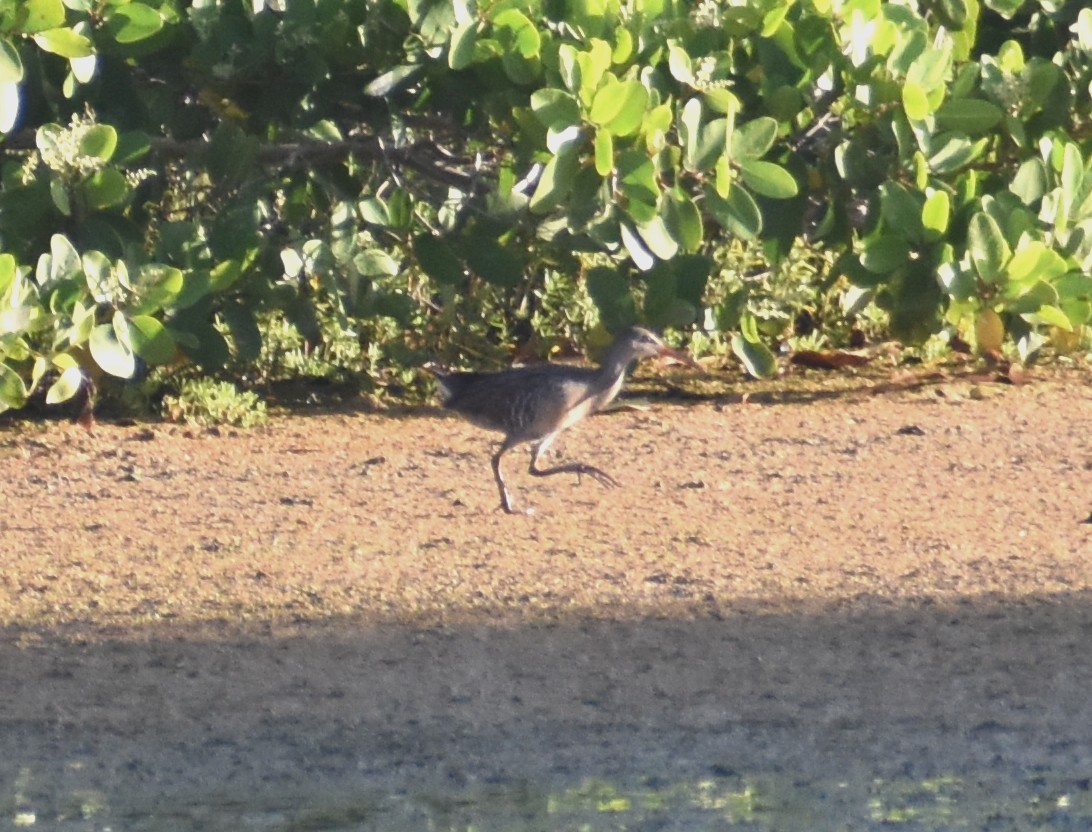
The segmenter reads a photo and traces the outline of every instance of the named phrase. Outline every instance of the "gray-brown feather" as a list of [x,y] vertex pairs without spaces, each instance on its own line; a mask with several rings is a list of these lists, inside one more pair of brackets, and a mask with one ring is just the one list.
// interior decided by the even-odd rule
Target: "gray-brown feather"
[[438,380],[444,405],[479,426],[505,434],[509,444],[540,441],[602,408],[612,400],[620,390],[627,367],[635,359],[656,355],[663,347],[662,342],[649,331],[634,327],[619,334],[607,350],[599,368],[589,368],[550,364],[543,364],[514,368],[494,373],[432,371]]
[[500,432],[517,441],[535,441],[555,431],[568,413],[590,394],[597,371],[593,369],[546,364],[512,369],[496,373],[454,373],[438,375],[439,384],[446,395],[444,405],[480,427]]

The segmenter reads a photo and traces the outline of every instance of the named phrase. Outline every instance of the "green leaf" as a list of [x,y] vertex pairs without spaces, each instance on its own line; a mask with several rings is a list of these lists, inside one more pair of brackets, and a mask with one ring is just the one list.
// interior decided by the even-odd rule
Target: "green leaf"
[[1003,278],[1002,268],[1012,254],[996,221],[983,211],[972,215],[968,228],[968,247],[972,260],[981,279],[987,283],[996,284]]
[[923,226],[928,240],[934,242],[942,238],[947,231],[950,218],[950,202],[947,192],[938,190],[931,193],[926,199],[921,212],[921,222]]
[[11,131],[18,121],[21,101],[21,84],[17,81],[7,83],[0,83],[0,134],[5,134]]
[[970,134],[983,133],[991,130],[1001,122],[1004,113],[997,105],[990,101],[973,98],[949,99],[936,112],[937,125],[942,129],[959,131]]
[[867,240],[859,260],[866,270],[875,274],[890,274],[900,267],[906,264],[909,258],[910,245],[903,236],[892,234],[882,234]]
[[530,59],[538,56],[541,48],[541,37],[535,24],[525,15],[517,9],[507,9],[497,14],[493,21],[494,27],[499,30],[505,30],[505,38],[508,46],[513,47],[524,58]]
[[701,216],[696,206],[686,194],[679,189],[665,195],[661,210],[665,226],[682,251],[692,253],[699,249],[704,239],[704,231]]
[[364,94],[371,97],[382,98],[394,95],[409,86],[423,74],[426,69],[421,65],[401,65],[379,75],[364,87]]
[[397,275],[400,271],[399,263],[384,250],[376,248],[370,248],[359,253],[353,259],[353,264],[361,276],[370,277],[389,277]]
[[939,48],[927,49],[912,63],[907,73],[907,83],[914,83],[920,86],[925,93],[929,93],[943,84],[951,65],[952,51],[952,43],[949,38],[941,42]]
[[1092,276],[1079,272],[1070,272],[1054,281],[1054,286],[1061,300],[1072,299],[1080,299],[1092,301]]
[[731,158],[738,161],[759,159],[768,152],[777,136],[778,124],[772,117],[760,117],[736,127],[731,139]]
[[538,120],[547,127],[559,131],[569,126],[581,124],[581,120],[578,102],[573,96],[561,90],[554,88],[544,88],[533,92],[530,101],[532,110]]
[[[53,234],[50,239],[50,254],[41,256],[38,266],[38,283],[44,287],[56,282],[74,278],[79,275],[82,268],[80,255],[66,236],[62,234]],[[44,265],[46,271],[45,275],[41,274]]]
[[103,163],[108,162],[113,155],[118,143],[118,135],[116,130],[108,124],[96,124],[88,129],[81,138],[79,146],[79,151],[82,156],[91,157]]
[[134,352],[150,365],[166,364],[174,360],[178,352],[178,347],[174,338],[159,320],[151,316],[139,315],[130,319],[130,336]]
[[758,339],[757,330],[752,317],[745,316],[741,323],[743,327],[749,320],[752,326],[746,327],[753,339],[748,337],[743,332],[735,333],[732,338],[732,351],[743,364],[746,370],[752,377],[762,379],[775,377],[777,370],[775,355]]
[[87,286],[92,298],[98,303],[109,302],[113,299],[112,295],[114,272],[113,264],[104,254],[95,250],[91,250],[84,253],[81,260]]
[[726,118],[719,118],[706,123],[701,127],[693,161],[693,170],[703,170],[712,167],[718,159],[724,156],[727,148],[728,122]]
[[[639,225],[636,231],[645,248],[661,260],[670,260],[678,253],[679,243],[668,229],[662,216],[655,216],[650,222]],[[633,252],[623,236],[623,242],[633,257]],[[634,257],[634,261],[638,262],[638,257]],[[623,226],[623,235],[626,230]],[[639,251],[639,256],[644,256]]]
[[677,42],[669,41],[668,48],[668,69],[673,78],[683,84],[690,84],[693,79],[693,74],[690,55]]
[[69,59],[89,56],[94,53],[91,40],[67,28],[52,28],[33,35],[34,42],[43,50]]
[[636,309],[627,277],[617,269],[603,266],[590,268],[585,277],[586,287],[599,312],[602,323],[609,329],[617,331],[633,323],[636,319]]
[[911,241],[921,240],[922,232],[922,211],[920,197],[914,195],[902,185],[894,182],[885,182],[880,188],[881,215],[884,222],[884,229],[886,233],[897,235]]
[[62,0],[25,0],[26,17],[20,28],[23,34],[31,35],[45,30],[52,29],[62,26],[65,21],[65,11]]
[[422,233],[413,238],[413,249],[418,263],[427,275],[435,282],[446,285],[459,285],[465,278],[464,269],[453,248],[444,240],[427,233]]
[[[242,274],[242,266],[237,260],[225,260],[216,264],[210,271],[209,275],[208,290],[213,293],[223,292],[235,283]],[[164,291],[175,291],[175,286],[179,286],[178,279],[183,274],[176,269],[170,269],[169,273],[164,274],[161,281],[164,286]]]
[[648,91],[642,83],[635,81],[628,81],[622,83],[622,106],[614,117],[605,125],[614,136],[627,136],[637,132],[646,116],[649,98]]
[[1056,306],[1052,305],[1044,305],[1034,312],[1025,313],[1020,316],[1030,324],[1057,327],[1065,331],[1073,331],[1073,326],[1065,312]]
[[708,105],[711,111],[723,114],[734,120],[735,116],[741,109],[741,104],[739,99],[734,93],[727,89],[717,87],[717,88],[702,90],[702,98]]
[[925,119],[930,113],[929,98],[918,82],[907,81],[902,87],[902,104],[907,117],[915,122]]
[[142,3],[133,2],[126,5],[112,6],[106,18],[105,30],[120,44],[135,43],[153,36],[163,27],[163,19],[158,11]]
[[82,186],[88,207],[94,210],[100,210],[117,206],[123,204],[131,194],[131,189],[123,174],[115,168],[111,167],[96,171],[84,182]]
[[590,106],[593,94],[598,89],[604,74],[611,65],[611,48],[607,42],[598,38],[591,38],[588,51],[578,52],[575,56],[575,60],[578,70],[580,99]]
[[981,151],[981,146],[974,143],[963,134],[952,132],[945,132],[932,142],[932,152],[928,159],[930,169],[939,174],[950,173],[955,171],[972,161]]
[[0,84],[18,83],[23,80],[24,69],[18,52],[12,43],[7,38],[0,38]]
[[610,174],[614,166],[614,159],[613,140],[609,130],[601,129],[596,132],[594,150],[595,172],[604,177]]
[[[71,71],[71,77],[82,84],[90,83],[93,79],[98,69],[99,63],[97,54],[83,57],[69,59],[69,63]],[[70,82],[66,78],[65,85],[66,95],[68,89],[67,84]]]
[[634,264],[642,271],[648,271],[655,266],[656,260],[639,234],[627,222],[622,222],[619,229],[623,245]]
[[123,314],[119,311],[114,313],[112,322],[96,326],[92,330],[89,342],[90,352],[95,361],[105,372],[123,379],[129,379],[134,375],[136,368],[135,356],[131,348],[128,324]]
[[1029,158],[1022,163],[1009,186],[1010,190],[1028,207],[1034,207],[1046,193],[1049,187],[1046,168],[1042,160],[1037,158]]
[[1034,279],[1028,284],[1024,284],[1016,295],[1007,299],[1006,311],[1012,314],[1020,314],[1037,312],[1043,306],[1054,305],[1059,302],[1058,294],[1053,286],[1042,280]]
[[558,49],[558,72],[567,89],[573,93],[579,93],[581,89],[582,75],[578,58],[579,53],[572,44],[564,43]]
[[659,186],[657,185],[655,165],[650,157],[641,151],[632,150],[621,153],[616,161],[620,187],[627,199],[653,206],[657,204],[659,196]]
[[601,87],[595,92],[589,114],[589,119],[594,123],[610,130],[612,134],[620,136],[628,135],[636,131],[644,117],[648,101],[648,92],[642,84],[636,81],[619,81],[612,75],[607,75]]
[[451,36],[448,54],[448,64],[451,69],[456,71],[464,69],[473,62],[477,37],[477,20],[472,18],[461,23]]
[[469,240],[464,255],[469,266],[476,274],[488,283],[503,288],[513,288],[523,279],[523,264],[509,246],[502,246],[500,242],[494,238],[477,236]]
[[1066,274],[1069,268],[1064,258],[1041,241],[1031,240],[1021,244],[1006,264],[1005,271],[1008,281],[1004,293],[1018,295],[1028,283],[1040,280],[1050,282]]
[[248,176],[256,161],[258,150],[257,139],[243,131],[237,124],[222,121],[215,131],[205,151],[205,158],[210,176],[219,184],[240,183]]
[[554,157],[547,163],[529,203],[530,210],[535,213],[546,214],[563,202],[571,191],[575,177],[580,165],[579,153],[575,141],[561,145]]
[[739,184],[735,184],[730,188],[727,198],[722,198],[712,186],[706,185],[703,190],[706,208],[723,228],[731,234],[741,239],[748,240],[757,238],[762,229],[762,217],[759,207],[748,191]]
[[1078,46],[1086,52],[1092,53],[1092,8],[1084,8],[1079,12],[1076,22],[1070,27],[1070,31],[1075,33]]
[[160,264],[144,264],[138,268],[132,281],[134,292],[134,304],[131,310],[133,315],[149,314],[173,306],[180,296],[186,282],[180,269]]
[[684,164],[690,170],[696,170],[697,151],[700,134],[700,124],[702,116],[702,109],[701,100],[692,97],[683,107],[679,115],[678,133],[683,153]]
[[779,165],[769,162],[753,160],[746,160],[740,164],[740,170],[743,180],[751,189],[764,196],[776,199],[790,198],[798,194],[798,187],[795,180],[789,172]]
[[248,305],[240,301],[236,301],[227,304],[221,309],[220,314],[230,333],[235,354],[240,361],[249,362],[256,360],[260,355],[262,343],[262,337],[255,318],[254,310]]
[[84,378],[82,371],[78,366],[68,366],[49,388],[46,394],[46,403],[51,405],[62,403],[71,399],[80,391]]
[[26,404],[28,393],[26,386],[21,377],[15,370],[0,361],[0,412],[10,409],[17,409],[22,407]]

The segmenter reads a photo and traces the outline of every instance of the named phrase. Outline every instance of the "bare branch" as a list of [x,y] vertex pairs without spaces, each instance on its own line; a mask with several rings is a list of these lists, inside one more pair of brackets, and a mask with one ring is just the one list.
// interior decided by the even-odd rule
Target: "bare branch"
[[[307,167],[344,161],[351,156],[380,163],[390,167],[409,169],[426,178],[467,193],[478,193],[484,188],[483,173],[476,168],[473,160],[454,156],[432,142],[420,140],[408,145],[391,147],[377,136],[353,136],[340,141],[328,142],[306,140],[260,145],[256,158],[262,166],[279,167]],[[153,152],[164,160],[178,160],[198,157],[207,150],[211,143],[208,139],[180,140],[159,137],[150,139]],[[4,137],[0,148],[16,151],[32,150],[36,147],[34,131],[23,131]]]

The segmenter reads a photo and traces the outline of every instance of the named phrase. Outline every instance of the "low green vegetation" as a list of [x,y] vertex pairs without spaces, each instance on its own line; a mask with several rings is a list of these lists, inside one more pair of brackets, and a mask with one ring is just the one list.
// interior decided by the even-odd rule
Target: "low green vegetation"
[[696,350],[739,360],[753,377],[776,373],[779,353],[894,339],[930,354],[945,342],[1027,363],[1057,353],[1086,356],[1092,346],[1092,14],[1081,0],[950,0],[894,4],[871,0],[754,0],[746,4],[663,0],[339,1],[28,0],[0,3],[0,135],[5,147],[0,195],[0,410],[63,402],[154,378],[173,386],[197,372],[255,389],[286,376],[354,377],[372,395],[413,393],[424,359],[503,364],[516,348],[542,354],[601,344],[619,327],[635,321],[681,333]]

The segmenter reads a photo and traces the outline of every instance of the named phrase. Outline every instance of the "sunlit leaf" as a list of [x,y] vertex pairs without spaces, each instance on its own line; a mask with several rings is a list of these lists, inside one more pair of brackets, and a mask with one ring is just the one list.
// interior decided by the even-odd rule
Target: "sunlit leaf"
[[902,86],[902,104],[907,117],[912,120],[921,120],[926,118],[930,112],[929,99],[919,83],[908,81]]
[[474,58],[477,35],[477,20],[469,19],[461,24],[452,35],[448,53],[448,66],[455,71],[464,69],[472,63]]
[[111,126],[107,124],[95,124],[82,134],[79,149],[81,155],[99,160],[101,162],[106,162],[110,160],[117,146],[118,138],[117,131]]
[[163,26],[163,20],[158,10],[139,2],[133,2],[128,4],[108,7],[111,11],[106,18],[106,31],[110,33],[119,44],[134,43],[148,38],[157,33]]
[[537,118],[547,127],[559,130],[580,123],[580,112],[578,103],[573,96],[561,90],[554,88],[543,88],[532,94],[530,102],[532,110]]
[[7,38],[0,38],[0,84],[7,84],[20,82],[23,78],[23,65],[18,52],[12,43]]
[[100,324],[92,329],[88,344],[92,356],[98,365],[106,372],[117,377],[127,379],[134,375],[136,368],[135,354],[133,353],[130,341],[128,324],[121,312],[115,312],[113,319],[110,323]]
[[118,170],[112,167],[96,171],[82,185],[88,207],[98,210],[118,206],[125,202],[131,193],[131,189],[123,174]]
[[17,82],[0,83],[0,133],[9,133],[17,123],[20,111],[21,95],[21,84]]
[[26,386],[21,377],[15,370],[0,361],[0,412],[10,409],[17,409],[22,407],[26,404],[28,393]]
[[998,283],[1003,277],[1002,267],[1012,254],[996,221],[983,211],[972,215],[968,228],[968,246],[972,259],[980,278],[988,283]]
[[742,363],[747,371],[753,378],[773,378],[777,372],[777,365],[775,356],[757,337],[757,333],[753,333],[754,339],[750,339],[741,332],[733,334],[731,342],[733,352]]
[[908,262],[910,246],[906,239],[900,235],[892,234],[883,234],[866,241],[860,260],[862,265],[870,272],[878,274],[889,274]]
[[705,206],[709,212],[726,231],[742,239],[755,239],[762,231],[762,218],[760,210],[754,199],[745,188],[737,184],[730,188],[727,198],[721,197],[715,189],[707,185],[704,190]]
[[55,28],[46,30],[34,35],[33,39],[40,48],[47,52],[53,53],[65,58],[78,58],[92,55],[93,47],[90,39],[67,28]]
[[928,238],[933,241],[942,238],[948,228],[950,213],[950,202],[947,192],[938,190],[931,193],[926,199],[921,212],[921,223],[926,232]]
[[774,163],[756,160],[746,160],[740,164],[740,172],[745,183],[756,192],[764,196],[777,199],[790,198],[798,194],[798,185],[790,173],[782,167]]
[[1003,111],[991,101],[973,98],[964,98],[956,100],[947,100],[936,112],[937,125],[944,130],[956,130],[971,134],[987,132],[996,127],[1002,121]]
[[637,232],[626,223],[620,223],[620,231],[622,242],[633,263],[642,271],[649,271],[655,264],[655,258]]
[[605,129],[599,129],[596,134],[594,149],[595,170],[601,176],[608,176],[613,169],[614,161],[613,140],[609,131]]
[[81,389],[84,379],[83,373],[78,366],[71,366],[64,370],[54,383],[50,386],[46,394],[46,403],[51,405],[67,401],[74,397]]
[[778,124],[772,117],[761,117],[737,126],[732,136],[731,147],[731,159],[738,161],[758,159],[766,154],[772,146],[777,134]]
[[24,0],[25,5],[26,17],[20,28],[23,33],[30,35],[62,26],[65,21],[65,10],[62,0]]

